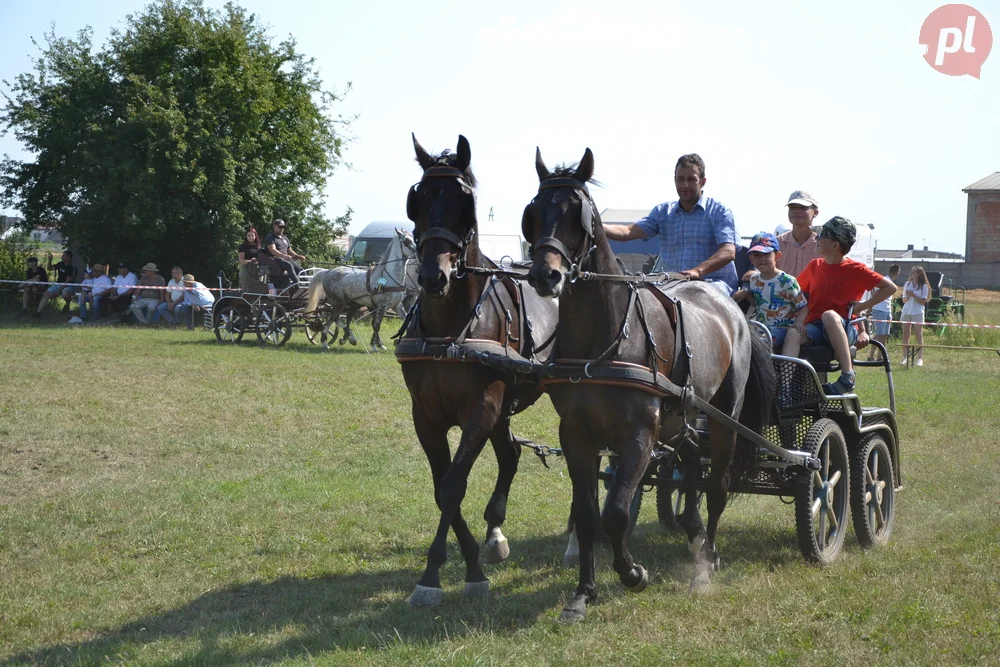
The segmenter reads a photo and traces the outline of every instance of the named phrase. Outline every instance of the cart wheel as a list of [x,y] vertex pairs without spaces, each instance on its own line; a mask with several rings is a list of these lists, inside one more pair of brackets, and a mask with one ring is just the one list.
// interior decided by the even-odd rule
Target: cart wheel
[[245,316],[242,310],[234,306],[228,306],[214,313],[214,332],[219,343],[237,343],[241,341],[245,330]]
[[288,340],[292,332],[292,322],[284,307],[277,303],[271,303],[265,305],[258,314],[256,332],[259,341],[266,345],[282,346]]
[[322,318],[311,318],[305,322],[305,333],[309,342],[314,345],[319,345],[321,342],[323,328],[325,323]]
[[834,561],[842,548],[847,528],[846,522],[849,503],[850,474],[848,454],[845,439],[839,426],[830,419],[824,418],[814,423],[808,431],[804,440],[803,449],[821,461],[821,467],[819,471],[803,470],[798,475],[796,493],[796,525],[800,549],[807,560],[823,565],[828,565]]
[[853,454],[851,474],[851,504],[854,527],[857,538],[862,547],[866,548],[885,545],[889,540],[893,526],[895,502],[894,478],[891,454],[882,435],[873,435],[863,441]]

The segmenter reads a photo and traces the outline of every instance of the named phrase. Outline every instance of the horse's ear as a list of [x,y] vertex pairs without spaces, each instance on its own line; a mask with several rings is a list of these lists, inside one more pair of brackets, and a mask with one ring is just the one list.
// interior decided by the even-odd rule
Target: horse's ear
[[422,169],[426,170],[434,165],[434,160],[430,154],[420,145],[416,138],[414,133],[411,134],[417,160]]
[[543,181],[551,176],[551,173],[544,163],[539,149],[536,145],[535,167],[540,181]]
[[585,153],[574,173],[574,178],[584,183],[588,182],[593,177],[594,169],[594,155],[589,147],[585,149]]
[[471,148],[469,142],[463,135],[459,135],[457,147],[457,160],[455,167],[463,171],[467,169],[471,163]]

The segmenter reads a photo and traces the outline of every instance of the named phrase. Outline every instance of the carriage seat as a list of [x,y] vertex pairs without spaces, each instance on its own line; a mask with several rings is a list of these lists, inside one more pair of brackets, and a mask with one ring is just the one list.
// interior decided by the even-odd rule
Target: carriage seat
[[[802,347],[799,356],[811,364],[817,372],[831,373],[840,369],[839,363],[834,358],[832,348],[824,345],[812,345]],[[851,344],[850,348],[851,360],[856,359],[857,353],[857,347]]]

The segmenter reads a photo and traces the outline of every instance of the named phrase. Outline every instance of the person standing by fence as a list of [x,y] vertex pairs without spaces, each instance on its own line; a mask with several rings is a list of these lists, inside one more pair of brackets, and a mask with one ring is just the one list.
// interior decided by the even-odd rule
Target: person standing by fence
[[910,354],[910,348],[909,343],[911,327],[915,325],[915,333],[917,345],[915,366],[923,366],[923,325],[925,313],[925,306],[930,297],[929,282],[922,266],[915,266],[910,273],[909,279],[905,284],[903,290],[903,307],[901,316],[903,344],[903,354],[902,365],[906,367]]

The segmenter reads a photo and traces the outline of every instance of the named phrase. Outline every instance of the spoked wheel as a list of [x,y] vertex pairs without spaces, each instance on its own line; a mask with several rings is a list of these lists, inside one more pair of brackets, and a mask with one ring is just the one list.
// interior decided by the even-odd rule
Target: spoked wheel
[[242,310],[234,306],[228,306],[215,312],[214,321],[214,332],[219,343],[237,343],[241,341],[245,330],[245,324],[246,318]]
[[319,345],[321,342],[322,334],[325,323],[322,318],[316,317],[310,317],[305,324],[305,333],[309,342],[314,345]]
[[261,343],[267,345],[281,346],[288,340],[292,332],[292,321],[284,307],[277,303],[270,303],[263,306],[257,318],[256,336]]
[[860,545],[866,548],[885,545],[890,537],[893,525],[895,498],[894,473],[890,450],[882,435],[873,435],[862,441],[853,455],[851,474],[851,508],[855,532]]
[[814,423],[806,434],[803,449],[820,460],[820,471],[804,470],[799,473],[796,492],[796,525],[800,549],[807,560],[823,565],[828,565],[834,561],[842,548],[847,528],[847,515],[849,504],[850,475],[848,454],[845,439],[839,426],[830,419],[824,418]]

